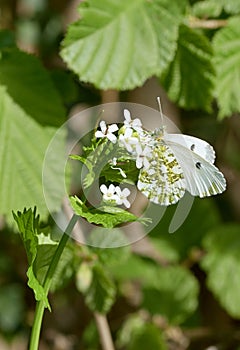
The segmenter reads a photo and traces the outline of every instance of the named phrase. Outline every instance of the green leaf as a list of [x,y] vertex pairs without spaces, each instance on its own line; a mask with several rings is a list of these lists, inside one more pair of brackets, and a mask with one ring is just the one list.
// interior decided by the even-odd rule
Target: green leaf
[[104,314],[109,311],[115,299],[116,289],[114,284],[106,272],[101,265],[95,264],[92,268],[92,278],[91,283],[89,287],[84,294],[85,296],[85,301],[88,306],[92,311],[96,311]]
[[208,39],[197,31],[181,24],[179,33],[178,46],[174,60],[170,64],[168,68],[160,78],[162,83],[171,99],[179,104],[179,106],[189,109],[200,109],[210,111],[213,97],[213,93],[215,74],[212,62],[212,50]]
[[74,250],[72,245],[68,243],[65,247],[53,276],[51,283],[50,291],[53,292],[60,289],[65,287],[73,277],[75,271],[74,260],[75,255],[74,254]]
[[83,81],[92,83],[100,89],[117,89],[126,90],[142,85],[145,80],[155,74],[160,74],[166,67],[172,59],[175,51],[179,24],[182,20],[186,5],[186,1],[174,0],[170,2],[166,0],[159,0],[148,2],[144,0],[121,1],[101,0],[103,1],[89,0],[80,4],[79,9],[81,20],[71,25],[63,42],[62,57],[67,64],[79,77]]
[[76,196],[71,196],[70,201],[73,209],[76,214],[84,218],[89,222],[97,225],[101,225],[106,228],[112,228],[120,224],[130,222],[139,221],[139,218],[131,213],[120,208],[114,207],[110,207],[104,206],[97,209],[90,209]]
[[55,86],[57,89],[60,95],[62,100],[66,106],[71,106],[77,103],[79,103],[79,88],[76,81],[75,77],[68,71],[69,72],[59,69],[53,69],[55,70],[51,70],[50,74]]
[[128,258],[127,260],[120,261],[119,264],[109,265],[109,270],[116,280],[121,282],[124,281],[129,280],[140,281],[144,284],[148,284],[155,279],[155,275],[156,269],[155,265],[148,263],[139,257],[139,256],[131,254]]
[[195,16],[204,17],[218,17],[224,9],[226,13],[234,15],[240,13],[240,0],[206,0],[204,1],[200,1],[194,4],[192,8],[193,12]]
[[[90,233],[89,238],[86,243],[90,246],[89,249],[98,256],[99,261],[107,266],[112,266],[120,263],[125,261],[129,258],[130,254],[130,245],[129,241],[125,235],[124,232],[117,228],[113,230],[111,229],[108,230],[100,228],[96,228]],[[113,249],[103,249],[105,248],[115,248]]]
[[230,14],[239,14],[240,12],[240,0],[220,0],[220,3],[222,3],[222,5],[225,11]]
[[155,325],[151,324],[145,324],[145,325],[136,331],[132,334],[130,342],[127,347],[127,350],[143,350],[147,349],[162,350],[168,350],[167,345],[165,342],[164,337],[162,333]]
[[219,117],[222,118],[230,115],[236,112],[240,112],[240,101],[239,97],[240,81],[240,25],[239,27],[240,20],[240,16],[229,21],[226,27],[218,31],[214,37],[213,44],[215,57],[214,61],[217,73],[216,90],[215,92],[219,107]]
[[221,14],[223,6],[222,5],[221,0],[215,1],[217,0],[204,0],[206,1],[201,1],[194,3],[191,10],[192,10],[193,15],[202,18],[206,18],[217,17]]
[[227,225],[222,225],[209,232],[209,233],[204,240],[204,247],[206,250],[206,254],[203,259],[201,265],[207,274],[207,284],[209,288],[214,294],[222,305],[232,317],[240,318],[240,233],[240,225],[229,224]]
[[24,210],[23,213],[17,211],[17,214],[13,213],[14,218],[17,223],[21,237],[23,241],[28,258],[28,262],[29,266],[27,272],[28,279],[28,283],[29,287],[33,289],[35,296],[36,301],[43,301],[45,306],[46,307],[50,308],[48,301],[47,296],[42,286],[36,276],[36,273],[34,269],[34,264],[36,260],[37,256],[38,246],[38,242],[39,224],[39,216],[36,216],[36,207],[33,212],[32,209]]
[[43,125],[59,126],[64,122],[65,116],[65,112],[59,96],[46,70],[42,66],[40,62],[36,57],[20,51],[16,48],[8,48],[0,50],[0,85],[5,87],[8,94],[21,108],[27,114],[35,119],[39,123]]
[[166,317],[171,324],[180,324],[186,320],[196,309],[198,305],[198,283],[194,276],[187,270],[179,266],[170,266],[172,267],[161,268],[157,268],[154,280],[145,284],[143,289],[144,295],[142,306],[153,314],[159,314]]
[[[122,163],[120,159],[119,161],[120,164],[113,167],[112,167],[108,164],[104,167],[101,173],[101,177],[102,175],[105,179],[105,182],[109,182],[112,183],[116,182],[121,183],[127,183],[132,184],[137,182],[139,174],[139,169],[136,168],[136,162],[128,159],[127,162],[124,158]],[[126,177],[125,179],[122,175],[122,173],[116,168],[121,168],[121,170],[125,173]]]
[[95,180],[95,179],[99,179],[102,170],[107,163],[108,165],[108,161],[115,157],[119,148],[117,144],[110,143],[106,138],[99,142],[95,145],[92,144],[89,148],[85,147],[85,153],[83,156],[75,155],[70,155],[71,159],[79,161],[86,166],[87,170],[88,171],[84,177],[83,183],[85,189],[91,186]]
[[37,235],[37,240],[38,238],[37,254],[36,258],[34,262],[34,269],[36,272],[36,276],[38,280],[41,284],[43,284],[46,273],[52,258],[56,250],[57,246],[57,242],[52,240],[48,234],[47,236],[42,233]]
[[[19,105],[17,105],[9,95],[6,88],[0,86],[0,179],[0,213],[6,215],[9,222],[12,220],[11,211],[21,210],[25,207],[37,206],[39,213],[43,219],[48,215],[48,207],[47,209],[42,187],[42,165],[49,142],[56,132],[55,128],[45,128],[36,123]],[[65,133],[58,134],[58,142],[53,161],[48,163],[48,169],[45,175],[47,178],[47,188],[48,194],[52,199],[48,204],[50,210],[58,210],[64,194],[64,190],[61,184],[61,173],[65,165],[64,161],[65,151]]]
[[[170,262],[178,262],[187,259],[191,254],[193,249],[197,248],[198,249],[202,247],[202,240],[209,231],[211,229],[220,224],[220,215],[217,209],[215,201],[211,198],[202,200],[195,198],[191,211],[186,219],[179,229],[175,233],[171,234],[168,233],[170,223],[176,209],[175,207],[169,207],[164,215],[164,216],[157,226],[150,232],[150,238],[156,249],[158,249],[161,255]],[[209,215],[210,211],[212,215]],[[202,220],[203,216],[205,220]]]
[[132,281],[137,281],[142,284],[143,292],[143,298],[142,307],[143,307],[153,314],[160,314],[166,317],[171,324],[180,324],[195,311],[198,305],[198,285],[197,281],[189,271],[179,266],[172,266],[163,268],[155,265],[153,262],[146,261],[135,255],[131,255],[126,261],[122,261],[117,265],[109,266],[109,269],[116,280],[121,282]]

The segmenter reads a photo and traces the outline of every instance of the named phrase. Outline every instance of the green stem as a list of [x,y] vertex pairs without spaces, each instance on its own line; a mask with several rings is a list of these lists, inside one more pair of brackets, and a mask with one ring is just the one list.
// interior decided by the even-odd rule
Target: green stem
[[[51,285],[52,278],[54,274],[60,258],[63,251],[65,247],[71,233],[78,219],[77,215],[73,214],[73,215],[59,243],[55,253],[49,266],[44,282],[43,287],[46,294],[47,295]],[[34,321],[31,334],[30,345],[29,350],[37,350],[39,345],[39,341],[42,322],[45,306],[43,301],[38,301],[36,307]]]

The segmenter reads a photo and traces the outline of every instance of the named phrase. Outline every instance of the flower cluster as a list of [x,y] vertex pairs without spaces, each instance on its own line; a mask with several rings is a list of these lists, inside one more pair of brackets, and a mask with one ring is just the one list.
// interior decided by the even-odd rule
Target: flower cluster
[[103,199],[105,202],[109,202],[110,201],[118,205],[123,205],[127,208],[130,208],[130,203],[127,198],[130,194],[130,190],[128,188],[124,188],[122,191],[121,188],[119,186],[115,186],[112,184],[108,187],[104,184],[103,183],[100,187],[100,189],[103,194]]
[[[118,125],[114,124],[107,126],[105,122],[103,121],[100,122],[100,130],[96,131],[95,136],[97,138],[106,138],[110,141],[114,143],[118,140],[119,146],[125,148],[128,152],[133,158],[136,162],[136,166],[138,169],[145,168],[150,168],[149,159],[151,159],[152,153],[151,147],[148,146],[153,141],[148,132],[144,131],[142,127],[142,123],[140,119],[131,119],[131,115],[129,110],[124,109],[124,118],[125,118],[123,127],[119,130]],[[113,133],[118,131],[118,137]]]
[[[149,133],[142,128],[142,123],[140,119],[131,119],[130,110],[124,109],[124,121],[123,125],[119,130],[117,124],[106,125],[105,121],[100,121],[100,130],[95,131],[95,138],[107,138],[111,142],[115,144],[118,141],[119,148],[124,148],[135,162],[137,169],[142,169],[146,170],[150,168],[150,163],[152,159],[152,141],[153,139]],[[115,187],[112,183],[107,189],[107,186],[103,184],[100,189],[103,194],[103,200],[119,205],[125,205],[128,209],[131,205],[127,199],[130,193],[129,189],[125,188],[122,191],[119,186]],[[120,167],[116,167],[117,163],[117,159],[113,158],[110,162],[112,169],[118,169],[122,177],[126,179],[126,174]]]

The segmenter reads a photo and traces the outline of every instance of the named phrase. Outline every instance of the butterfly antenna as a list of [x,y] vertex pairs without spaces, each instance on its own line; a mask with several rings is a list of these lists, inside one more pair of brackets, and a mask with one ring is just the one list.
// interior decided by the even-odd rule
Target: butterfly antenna
[[161,101],[160,97],[158,95],[157,100],[159,108],[160,115],[161,121],[161,126],[164,130],[164,121],[163,114],[162,110]]

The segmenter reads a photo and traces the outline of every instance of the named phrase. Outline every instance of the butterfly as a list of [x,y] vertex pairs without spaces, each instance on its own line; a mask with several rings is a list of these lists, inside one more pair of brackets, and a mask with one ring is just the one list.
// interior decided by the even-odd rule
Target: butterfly
[[147,147],[151,148],[148,159],[148,165],[141,168],[139,174],[137,185],[138,189],[152,202],[166,206],[176,203],[182,198],[187,190],[192,196],[205,197],[222,193],[226,188],[226,181],[224,176],[214,164],[215,158],[215,152],[212,146],[204,140],[188,135],[167,133],[164,126],[152,132],[145,132],[145,136],[150,136],[151,140]]

